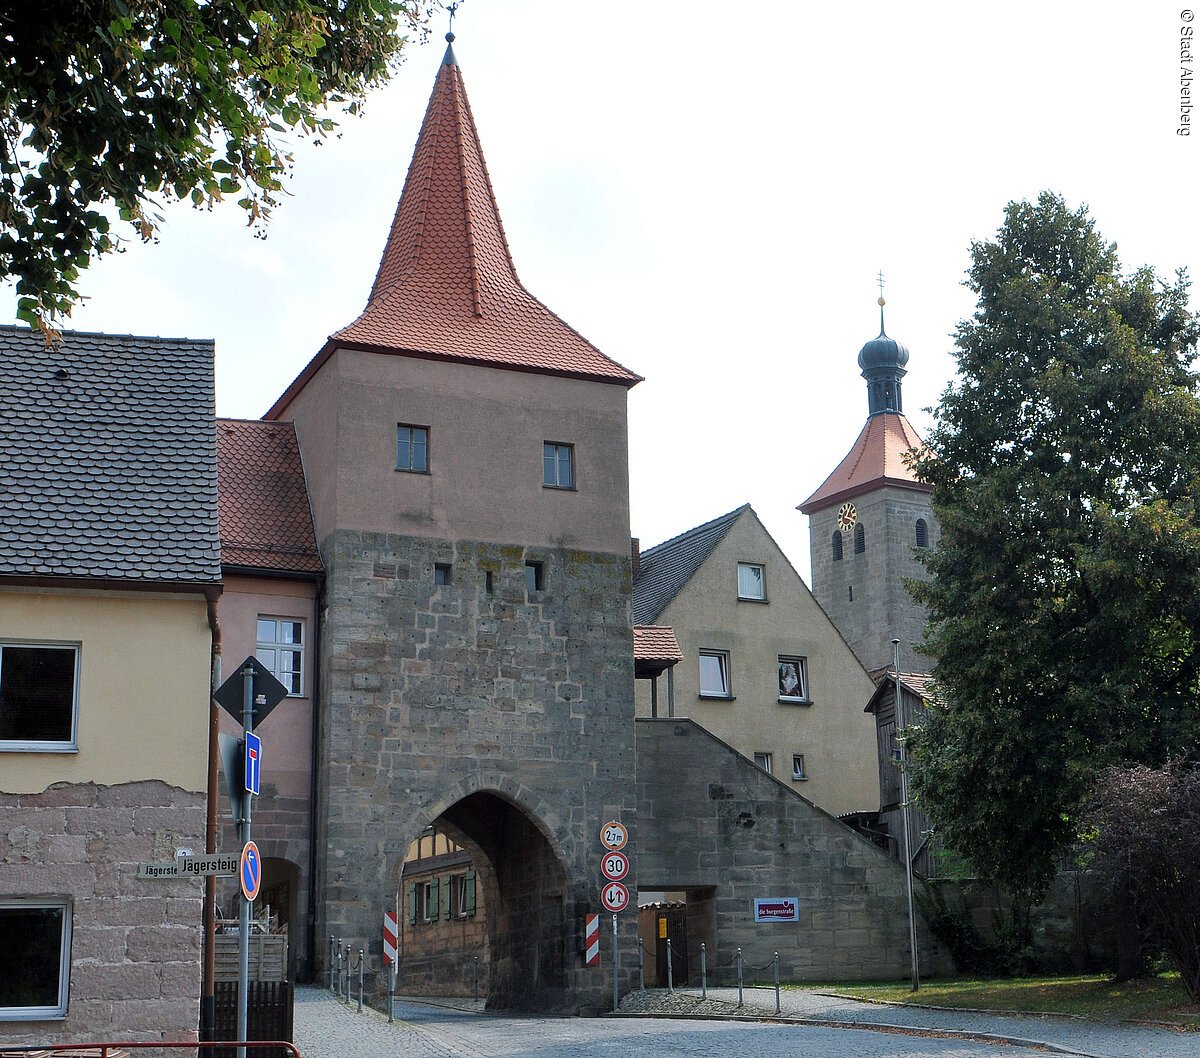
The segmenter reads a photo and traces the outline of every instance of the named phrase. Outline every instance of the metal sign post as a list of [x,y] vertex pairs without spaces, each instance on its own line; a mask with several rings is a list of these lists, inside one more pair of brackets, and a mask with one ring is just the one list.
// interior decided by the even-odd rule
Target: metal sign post
[[[237,1019],[237,1039],[243,1041],[247,1039],[248,1023],[249,935],[251,918],[252,900],[243,898],[240,909],[239,926],[239,977]],[[253,669],[245,665],[241,671],[243,685],[242,714],[242,725],[245,731],[252,730],[254,713],[253,692],[254,688]],[[239,842],[244,847],[251,839],[252,798],[248,796],[244,798],[244,809],[239,832]],[[237,1049],[237,1058],[246,1058],[246,1047],[242,1046]]]
[[613,944],[612,953],[612,980],[613,1012],[619,1011],[619,990],[618,983],[619,961],[618,938],[618,927],[617,914],[613,913],[612,918],[612,940]]

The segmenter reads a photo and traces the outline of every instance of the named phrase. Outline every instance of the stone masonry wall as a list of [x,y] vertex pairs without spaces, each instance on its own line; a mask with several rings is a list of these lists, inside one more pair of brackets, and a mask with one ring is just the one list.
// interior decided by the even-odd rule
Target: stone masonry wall
[[[534,959],[539,968],[558,971],[566,986],[563,996],[524,997],[531,1002],[597,1009],[606,1002],[605,982],[581,972],[574,935],[587,911],[599,911],[599,826],[610,817],[624,820],[636,845],[632,665],[629,556],[340,530],[323,541],[328,613],[323,632],[323,711],[319,755],[319,816],[318,937],[335,934],[367,949],[371,986],[377,986],[381,952],[379,922],[382,909],[394,906],[401,863],[411,841],[445,811],[466,836],[486,841],[487,834],[471,834],[472,818],[451,811],[458,802],[483,805],[472,794],[496,795],[519,810],[559,862],[565,891],[546,895],[545,911],[565,923],[565,934],[547,940],[557,948]],[[503,891],[504,878],[517,886],[525,875],[513,865],[496,865],[501,904],[524,908],[522,894]],[[543,590],[525,590],[526,561],[543,562]],[[450,565],[450,584],[435,584],[435,564]],[[500,987],[512,996],[524,983],[511,981]],[[494,900],[488,914],[502,914]]]
[[204,883],[198,879],[144,880],[136,877],[138,862],[170,862],[179,846],[202,850],[205,820],[204,795],[178,790],[156,780],[109,786],[58,783],[38,794],[0,794],[0,896],[68,896],[72,902],[72,944],[68,1017],[61,1021],[0,1022],[0,1037],[11,1044],[97,1040],[196,1040],[201,982],[201,901]]
[[[724,983],[733,983],[735,949],[741,946],[747,964],[766,965],[778,950],[783,978],[805,980],[865,979],[907,975],[910,960],[905,873],[887,854],[831,817],[688,719],[637,719],[638,805],[641,846],[640,883],[645,890],[715,889],[713,939],[707,955],[711,976]],[[753,898],[798,896],[801,920],[797,923],[755,924],[752,917]],[[919,921],[918,946],[924,971],[949,970],[949,961]],[[689,944],[690,971],[698,978],[699,938]]]

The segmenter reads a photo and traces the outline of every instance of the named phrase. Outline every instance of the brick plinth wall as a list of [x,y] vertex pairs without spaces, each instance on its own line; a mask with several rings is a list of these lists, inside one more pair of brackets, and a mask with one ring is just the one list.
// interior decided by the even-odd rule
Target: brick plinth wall
[[[488,854],[477,866],[488,912],[492,1005],[599,1010],[611,1005],[604,978],[581,967],[579,935],[585,913],[599,911],[599,828],[606,819],[620,818],[636,835],[629,555],[429,539],[341,530],[324,540],[327,615],[322,642],[323,709],[319,753],[319,819],[318,936],[334,935],[367,950],[369,989],[381,987],[381,912],[394,906],[401,865],[410,842],[438,818]],[[543,590],[526,591],[526,561],[542,562]],[[435,585],[435,564],[450,565],[450,584]],[[632,939],[636,927],[632,913],[626,926]]]
[[106,787],[92,784],[56,784],[39,794],[0,794],[0,896],[68,896],[72,902],[72,947],[68,1015],[65,1020],[0,1022],[0,1038],[11,1044],[64,1043],[92,1040],[196,1040],[201,982],[202,912],[202,879],[137,879],[138,862],[171,862],[178,847],[203,850],[204,794],[185,792],[155,780]]

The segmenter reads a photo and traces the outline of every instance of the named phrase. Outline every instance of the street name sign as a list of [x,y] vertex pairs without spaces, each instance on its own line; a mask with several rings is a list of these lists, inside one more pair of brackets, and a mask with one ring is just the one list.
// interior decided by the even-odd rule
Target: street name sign
[[180,876],[195,877],[210,876],[233,877],[237,874],[238,857],[235,853],[178,857],[175,862]]
[[781,897],[757,898],[753,901],[754,920],[756,923],[788,921],[793,922],[799,921],[799,900],[797,896]]

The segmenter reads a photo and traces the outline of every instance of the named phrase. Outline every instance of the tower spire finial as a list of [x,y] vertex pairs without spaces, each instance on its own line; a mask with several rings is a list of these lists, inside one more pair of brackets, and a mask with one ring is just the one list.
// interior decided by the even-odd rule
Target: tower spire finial
[[885,335],[883,309],[886,303],[883,293],[885,284],[884,274],[881,269],[877,275],[877,279],[880,291],[880,295],[877,302],[880,308],[880,336]]
[[463,0],[454,0],[454,2],[449,3],[446,8],[448,12],[448,31],[445,37],[448,44],[452,44],[456,38],[453,32],[453,22],[458,8]]

